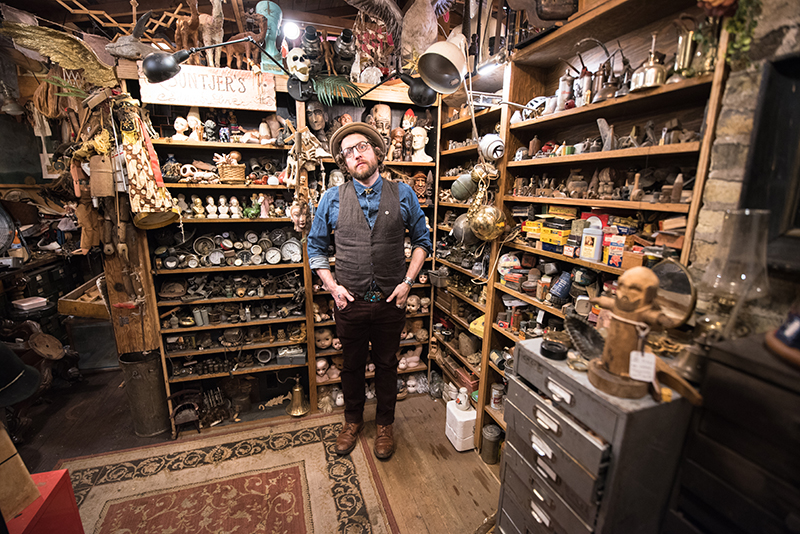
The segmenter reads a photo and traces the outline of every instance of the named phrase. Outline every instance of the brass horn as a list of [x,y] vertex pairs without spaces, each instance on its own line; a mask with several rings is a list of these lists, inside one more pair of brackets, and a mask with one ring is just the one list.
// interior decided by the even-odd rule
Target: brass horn
[[305,396],[302,386],[300,384],[300,376],[293,377],[296,381],[296,382],[291,391],[291,400],[286,409],[286,414],[296,417],[300,417],[306,415],[310,410],[309,402]]

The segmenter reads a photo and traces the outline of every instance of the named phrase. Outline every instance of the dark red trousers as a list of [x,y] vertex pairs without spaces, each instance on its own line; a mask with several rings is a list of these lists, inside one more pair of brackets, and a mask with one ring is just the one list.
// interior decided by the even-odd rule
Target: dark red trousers
[[345,400],[345,421],[353,423],[362,423],[365,400],[365,368],[370,349],[368,344],[372,344],[371,359],[375,366],[375,386],[377,401],[376,424],[389,425],[393,423],[397,392],[397,361],[396,354],[399,349],[400,338],[405,322],[405,306],[401,310],[392,302],[369,302],[362,300],[354,300],[341,310],[336,310],[335,317],[337,334],[342,344],[344,364],[341,374],[342,388]]

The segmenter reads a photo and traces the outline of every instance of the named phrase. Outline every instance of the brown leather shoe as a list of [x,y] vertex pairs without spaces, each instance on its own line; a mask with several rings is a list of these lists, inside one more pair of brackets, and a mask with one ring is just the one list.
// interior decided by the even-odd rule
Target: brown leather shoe
[[342,429],[339,434],[336,441],[336,447],[335,452],[340,455],[347,455],[353,451],[357,443],[357,436],[364,426],[363,422],[359,423],[351,423],[345,422]]
[[374,446],[374,453],[377,458],[383,460],[391,457],[395,450],[393,436],[392,425],[377,425],[377,433]]

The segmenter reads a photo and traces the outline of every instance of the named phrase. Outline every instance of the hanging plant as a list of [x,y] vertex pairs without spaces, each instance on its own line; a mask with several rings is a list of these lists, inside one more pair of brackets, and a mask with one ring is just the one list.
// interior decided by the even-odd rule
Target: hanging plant
[[749,57],[749,53],[752,43],[754,31],[758,23],[757,19],[761,13],[762,4],[762,0],[739,0],[735,13],[727,20],[726,29],[731,35],[728,46],[727,53],[728,61],[732,68],[739,69],[748,66],[750,62]]
[[343,102],[349,100],[354,106],[363,107],[361,99],[361,90],[345,76],[322,76],[312,79],[314,86],[314,90],[320,102],[327,106],[333,106],[337,100]]

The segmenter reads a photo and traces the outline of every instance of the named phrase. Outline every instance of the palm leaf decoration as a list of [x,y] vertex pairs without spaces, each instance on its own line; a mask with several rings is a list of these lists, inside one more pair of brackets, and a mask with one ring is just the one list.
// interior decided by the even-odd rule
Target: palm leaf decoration
[[84,99],[90,96],[85,91],[71,84],[64,79],[54,75],[44,81],[53,85],[68,90],[65,92],[56,93],[56,96],[73,97]]
[[344,102],[348,100],[358,107],[363,107],[361,99],[362,91],[345,76],[325,76],[312,79],[315,91],[320,102],[327,106],[332,106],[337,101]]

